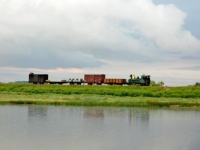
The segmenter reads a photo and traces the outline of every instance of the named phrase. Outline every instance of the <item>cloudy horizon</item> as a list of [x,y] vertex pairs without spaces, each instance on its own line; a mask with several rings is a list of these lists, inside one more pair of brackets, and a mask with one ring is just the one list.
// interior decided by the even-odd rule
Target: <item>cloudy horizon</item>
[[151,79],[157,81],[162,81],[168,86],[172,86],[191,85],[200,82],[200,33],[199,29],[200,21],[197,17],[200,17],[200,10],[196,7],[200,5],[200,1],[194,0],[194,3],[177,0],[94,0],[87,0],[83,1],[79,0],[60,0],[56,1],[48,0],[1,0],[0,5],[0,82],[7,82],[28,80],[28,76],[29,72],[49,74],[50,80],[59,80],[72,77],[79,78],[83,78],[84,74],[94,73],[104,74],[108,77],[117,78],[124,78],[128,79],[130,74],[134,74],[138,76],[145,74],[151,75]]

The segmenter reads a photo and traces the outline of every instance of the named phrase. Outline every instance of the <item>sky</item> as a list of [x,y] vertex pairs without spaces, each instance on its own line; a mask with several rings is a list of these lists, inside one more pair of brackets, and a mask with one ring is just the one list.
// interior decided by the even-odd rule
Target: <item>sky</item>
[[129,79],[130,74],[141,76],[142,74],[151,75],[151,79],[157,82],[162,81],[168,86],[179,86],[192,85],[200,81],[200,17],[200,0],[115,0],[47,0],[0,0],[0,82],[27,81],[29,72],[49,74],[49,80],[59,81],[63,79],[74,78],[83,78],[85,74],[106,74],[106,78],[122,78]]

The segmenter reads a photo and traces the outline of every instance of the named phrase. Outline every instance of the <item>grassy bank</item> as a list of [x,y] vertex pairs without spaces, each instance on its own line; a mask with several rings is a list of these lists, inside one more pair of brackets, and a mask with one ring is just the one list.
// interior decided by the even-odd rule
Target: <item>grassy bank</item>
[[69,95],[59,94],[36,94],[16,93],[11,93],[1,92],[0,95],[0,104],[28,104],[49,105],[64,105],[85,106],[116,106],[137,107],[188,107],[200,107],[200,98],[169,98],[162,98],[142,97],[124,97],[105,95],[95,95],[79,94],[81,95],[73,94]]
[[107,95],[114,96],[127,97],[125,96],[134,97],[154,97],[161,98],[159,97],[172,98],[200,98],[200,87],[195,86],[187,87],[158,87],[126,86],[82,86],[52,85],[44,85],[14,84],[0,84],[0,92],[20,92],[32,94],[42,94],[46,93],[61,94],[69,95],[74,94],[85,94],[94,95],[92,94],[101,95]]
[[8,84],[0,84],[0,104],[31,104],[54,105],[68,105],[91,106],[109,106],[144,107],[196,107],[200,107],[200,87],[175,87],[171,88],[167,87],[151,87],[129,86],[78,86],[46,85],[42,85]]

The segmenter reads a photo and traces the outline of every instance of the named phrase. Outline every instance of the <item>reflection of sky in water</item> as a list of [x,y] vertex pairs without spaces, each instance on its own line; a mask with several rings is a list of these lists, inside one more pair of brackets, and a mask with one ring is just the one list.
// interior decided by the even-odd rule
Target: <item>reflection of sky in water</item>
[[150,150],[175,150],[179,149],[184,150],[199,150],[200,144],[199,145],[200,137],[200,111],[190,110],[151,109],[145,108],[95,107],[65,107],[61,106],[57,107],[53,106],[0,106],[0,149],[21,150],[21,149],[32,150],[56,150],[54,149],[64,150],[68,149],[73,150],[100,150],[104,149],[125,150],[133,149]]

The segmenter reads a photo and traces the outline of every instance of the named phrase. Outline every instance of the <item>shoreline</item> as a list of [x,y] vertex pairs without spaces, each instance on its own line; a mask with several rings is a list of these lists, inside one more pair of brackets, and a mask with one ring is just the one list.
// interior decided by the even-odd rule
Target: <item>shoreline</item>
[[34,94],[18,92],[0,92],[0,105],[13,105],[13,104],[17,105],[21,104],[40,105],[55,105],[76,106],[108,106],[129,107],[158,107],[163,108],[161,107],[168,108],[200,108],[200,98],[166,98],[162,97],[158,98],[152,97],[132,97],[128,96],[124,97],[106,95],[88,94],[73,94],[69,95],[63,94],[54,94],[49,93],[39,94]]

